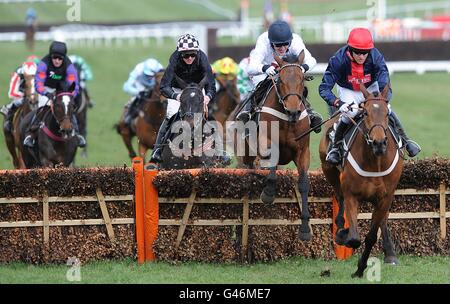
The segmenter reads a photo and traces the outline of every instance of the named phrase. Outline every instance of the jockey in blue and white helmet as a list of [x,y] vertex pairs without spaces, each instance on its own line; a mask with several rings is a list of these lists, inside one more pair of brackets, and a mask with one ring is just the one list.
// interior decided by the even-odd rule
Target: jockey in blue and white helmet
[[131,121],[137,116],[138,112],[138,107],[142,100],[150,96],[152,91],[154,88],[156,83],[155,78],[155,74],[164,69],[162,65],[155,58],[150,58],[138,64],[137,64],[130,74],[128,79],[123,86],[123,90],[133,97],[126,103],[125,107],[127,110],[125,116],[124,122],[128,125],[130,125]]

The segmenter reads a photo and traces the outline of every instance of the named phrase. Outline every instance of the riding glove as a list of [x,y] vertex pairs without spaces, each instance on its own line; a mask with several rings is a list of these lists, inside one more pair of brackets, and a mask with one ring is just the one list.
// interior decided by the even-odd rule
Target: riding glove
[[277,72],[274,66],[268,66],[268,67],[264,69],[263,67],[263,69],[266,74],[270,76],[274,76]]

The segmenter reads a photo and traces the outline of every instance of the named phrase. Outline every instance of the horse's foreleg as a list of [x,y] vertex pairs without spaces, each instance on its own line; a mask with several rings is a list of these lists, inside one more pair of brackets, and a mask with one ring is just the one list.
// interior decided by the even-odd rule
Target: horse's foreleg
[[276,166],[274,167],[270,167],[270,172],[265,181],[265,186],[260,196],[262,202],[266,204],[272,204],[275,198],[276,192],[277,179],[276,172]]
[[311,240],[311,230],[309,226],[310,213],[309,211],[308,196],[310,187],[310,183],[307,171],[301,170],[299,175],[298,186],[302,201],[301,219],[301,223],[299,233],[299,238],[303,241],[307,241]]
[[349,221],[349,230],[347,238],[344,243],[346,247],[356,249],[361,245],[361,241],[358,230],[358,224],[357,220],[358,210],[358,200],[352,195],[344,195],[345,204],[345,210],[347,217]]
[[20,166],[20,162],[17,155],[15,143],[13,135],[9,132],[4,130],[4,134],[7,147],[11,155],[13,163],[15,169],[18,169]]
[[397,265],[400,263],[399,262],[396,256],[394,244],[393,244],[390,233],[387,223],[388,213],[387,213],[381,224],[381,232],[383,243],[383,248],[385,256],[384,261],[385,263],[393,265]]
[[337,195],[336,198],[338,202],[338,207],[339,207],[335,222],[337,227],[336,236],[336,243],[339,245],[344,245],[346,239],[348,235],[349,229],[344,229],[345,220],[344,217],[344,198],[341,196]]
[[371,251],[377,240],[377,234],[380,227],[388,212],[391,203],[387,203],[386,198],[376,206],[372,216],[372,221],[370,229],[365,238],[365,245],[364,250],[358,262],[358,267],[356,272],[351,277],[362,277],[364,271],[367,267],[367,262]]
[[132,139],[133,135],[130,129],[123,123],[119,123],[118,128],[118,130],[128,151],[129,153],[129,157],[132,158],[136,157],[136,153],[133,148],[132,143]]

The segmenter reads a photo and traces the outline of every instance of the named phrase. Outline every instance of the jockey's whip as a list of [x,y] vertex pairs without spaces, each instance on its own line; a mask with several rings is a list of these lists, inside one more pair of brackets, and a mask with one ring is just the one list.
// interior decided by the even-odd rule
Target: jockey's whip
[[309,134],[313,131],[315,130],[330,120],[334,118],[340,114],[342,113],[338,110],[332,116],[325,120],[321,123],[315,127],[310,129],[302,134],[294,138],[294,140],[298,141],[299,140],[305,136]]

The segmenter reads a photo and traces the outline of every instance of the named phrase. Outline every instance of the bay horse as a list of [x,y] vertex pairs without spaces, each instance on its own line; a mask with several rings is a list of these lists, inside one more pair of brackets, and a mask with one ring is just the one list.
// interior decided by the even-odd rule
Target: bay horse
[[148,149],[153,149],[157,136],[159,128],[165,118],[167,105],[165,97],[162,96],[160,90],[160,83],[165,71],[163,69],[155,74],[155,86],[151,93],[150,97],[140,104],[139,115],[132,121],[130,128],[124,123],[125,108],[123,112],[120,120],[116,127],[117,132],[120,134],[127,149],[130,159],[134,158],[136,154],[132,144],[132,139],[135,135],[138,140],[138,150],[139,154],[144,160]]
[[38,109],[41,111],[45,111],[40,128],[36,131],[37,135],[34,147],[30,148],[23,145],[25,131],[29,124],[35,111],[29,113],[22,121],[20,126],[21,134],[20,145],[26,168],[43,167],[54,167],[62,165],[67,167],[71,165],[74,159],[78,145],[78,140],[72,125],[72,117],[74,110],[74,98],[71,92],[64,91],[57,94],[49,107]]
[[[203,89],[207,81],[206,75],[199,84],[195,83],[186,84],[180,77],[175,77],[182,90],[180,98],[180,107],[178,113],[171,117],[171,128],[166,135],[167,139],[162,148],[162,162],[159,167],[162,169],[180,169],[223,166],[222,159],[215,151],[213,146],[221,140],[220,124],[214,121],[207,121],[204,111],[204,96]],[[207,131],[206,126],[211,128]]]
[[232,112],[240,102],[240,95],[239,91],[237,87],[237,76],[233,79],[227,79],[223,77],[217,76],[216,79],[219,84],[219,89],[216,94],[214,100],[210,103],[212,106],[211,113],[217,122],[218,121],[225,129],[225,122]]
[[23,103],[16,111],[13,118],[11,132],[4,129],[3,130],[7,147],[12,157],[13,164],[15,169],[24,169],[25,165],[19,148],[20,144],[20,125],[21,121],[26,115],[37,107],[38,99],[38,95],[35,89],[34,81],[35,79],[35,75],[30,73],[29,75],[24,69],[23,73],[24,81],[24,90]]
[[[363,202],[372,202],[374,207],[370,229],[365,238],[365,248],[358,262],[358,269],[351,277],[362,277],[372,248],[377,240],[377,233],[380,227],[383,240],[383,246],[385,257],[385,263],[394,264],[398,263],[390,234],[387,225],[388,215],[395,191],[403,170],[403,158],[399,156],[399,150],[391,128],[388,124],[388,101],[387,97],[389,89],[388,84],[379,95],[370,94],[362,84],[360,89],[366,100],[360,105],[363,115],[362,122],[357,124],[354,139],[348,148],[348,156],[340,168],[331,165],[325,160],[329,144],[328,133],[336,119],[330,121],[325,125],[328,132],[324,132],[320,143],[319,150],[323,172],[327,180],[332,186],[339,205],[339,210],[336,220],[337,230],[335,243],[356,249],[362,244],[358,231],[357,217],[359,204]],[[349,223],[349,228],[344,230],[344,220],[343,215],[344,209]]]
[[[278,80],[272,79],[272,85],[266,94],[257,113],[259,114],[258,128],[258,140],[260,144],[259,150],[261,150],[262,139],[267,140],[268,146],[272,151],[271,155],[276,152],[278,156],[268,165],[261,166],[271,170],[265,181],[265,186],[261,194],[261,202],[271,205],[275,199],[277,179],[276,172],[277,165],[285,165],[293,161],[296,166],[299,177],[298,186],[302,201],[301,218],[298,237],[303,241],[308,241],[312,238],[309,223],[310,214],[309,212],[308,197],[310,185],[308,174],[310,162],[309,133],[300,140],[294,140],[297,136],[309,129],[309,120],[304,102],[305,82],[305,76],[301,68],[305,55],[303,50],[298,56],[292,56],[283,60],[274,54],[274,58],[278,65],[279,75]],[[246,167],[253,168],[256,156],[252,156],[248,153],[251,149],[251,139],[247,139],[245,156],[237,156]],[[262,155],[257,150],[258,158],[267,160],[267,156]],[[261,128],[261,122],[267,123],[268,128]],[[274,130],[279,139],[272,138]]]

